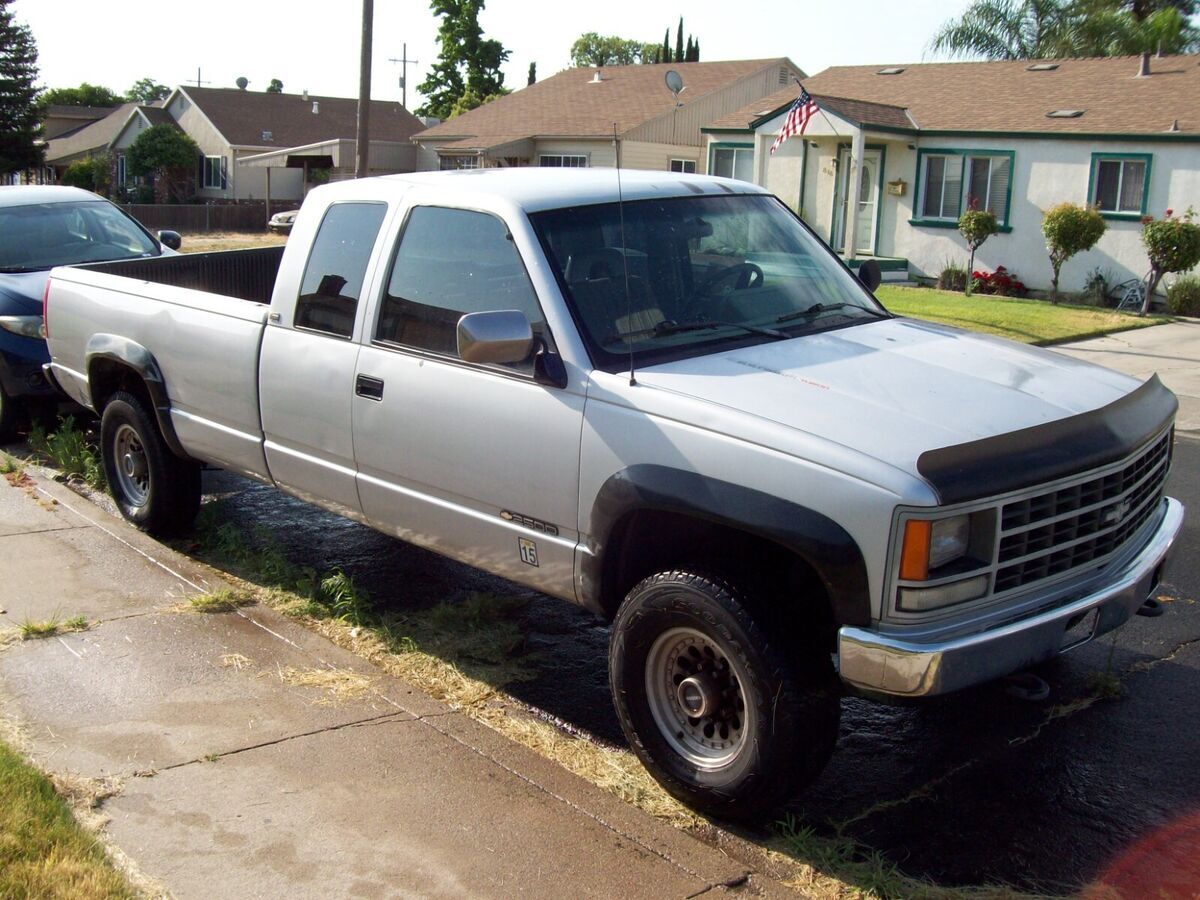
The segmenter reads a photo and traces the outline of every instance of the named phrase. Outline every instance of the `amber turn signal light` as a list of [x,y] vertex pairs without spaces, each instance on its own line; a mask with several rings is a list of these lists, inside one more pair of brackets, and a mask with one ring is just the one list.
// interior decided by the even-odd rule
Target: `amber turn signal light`
[[913,581],[927,580],[929,572],[929,564],[932,524],[929,520],[912,519],[906,522],[902,547],[899,574],[901,579]]

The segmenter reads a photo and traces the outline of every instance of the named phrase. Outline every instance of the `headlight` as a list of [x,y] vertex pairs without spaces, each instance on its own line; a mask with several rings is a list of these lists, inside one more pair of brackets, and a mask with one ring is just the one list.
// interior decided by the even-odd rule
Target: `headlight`
[[968,601],[986,595],[990,585],[990,577],[980,572],[990,555],[995,527],[995,512],[991,508],[977,512],[932,518],[912,517],[904,520],[900,544],[898,577],[902,583],[898,588],[897,600],[900,609],[909,612],[922,612]]
[[41,338],[43,319],[39,314],[30,316],[0,316],[0,328],[21,336],[33,338]]

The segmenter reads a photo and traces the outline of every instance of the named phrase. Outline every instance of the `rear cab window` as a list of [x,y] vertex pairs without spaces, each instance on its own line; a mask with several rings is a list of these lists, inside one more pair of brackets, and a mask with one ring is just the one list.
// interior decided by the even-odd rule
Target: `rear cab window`
[[293,326],[348,339],[352,334],[358,302],[362,293],[364,280],[373,249],[388,208],[385,202],[344,202],[331,205],[325,214],[313,243],[306,265],[294,314]]

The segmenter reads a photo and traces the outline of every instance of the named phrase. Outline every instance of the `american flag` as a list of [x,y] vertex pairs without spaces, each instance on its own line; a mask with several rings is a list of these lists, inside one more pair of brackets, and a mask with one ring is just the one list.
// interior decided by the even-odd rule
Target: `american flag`
[[802,86],[800,94],[790,109],[780,133],[770,149],[771,155],[786,140],[795,134],[803,134],[808,122],[818,112],[818,107],[806,90]]

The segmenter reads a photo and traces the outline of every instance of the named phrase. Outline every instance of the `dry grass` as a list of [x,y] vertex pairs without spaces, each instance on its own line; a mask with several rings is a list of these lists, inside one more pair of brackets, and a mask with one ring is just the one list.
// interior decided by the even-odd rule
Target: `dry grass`
[[221,666],[227,668],[233,668],[238,671],[253,667],[255,664],[253,660],[243,654],[235,653],[230,653],[221,655],[220,660]]
[[182,253],[197,253],[274,246],[285,244],[288,236],[275,234],[265,231],[259,232],[204,232],[183,234]]
[[376,679],[343,670],[315,668],[299,669],[292,667],[278,668],[278,676],[285,685],[317,688],[323,691],[326,695],[314,701],[319,705],[327,705],[359,699],[371,692],[376,684]]
[[253,596],[245,591],[224,588],[213,592],[192,597],[173,608],[177,611],[189,611],[209,614],[231,612],[245,606],[252,605],[256,602]]

